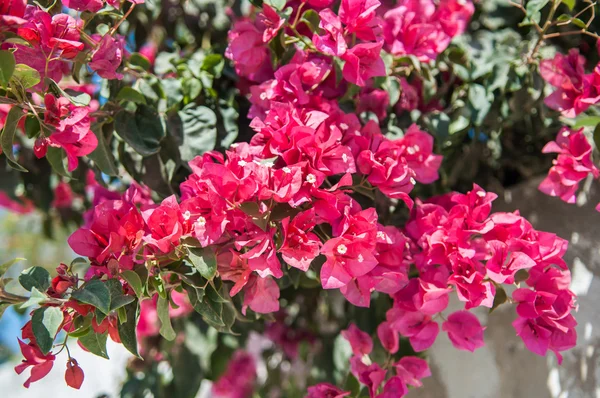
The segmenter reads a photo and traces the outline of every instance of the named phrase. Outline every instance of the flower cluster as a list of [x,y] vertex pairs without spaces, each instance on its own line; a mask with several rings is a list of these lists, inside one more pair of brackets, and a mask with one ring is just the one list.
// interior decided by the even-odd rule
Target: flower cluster
[[547,83],[557,89],[545,99],[545,104],[549,107],[557,111],[561,112],[564,117],[573,118],[593,105],[600,101],[600,67],[597,65],[593,72],[586,74],[585,71],[586,60],[584,56],[580,54],[578,49],[575,48],[570,50],[567,55],[557,53],[553,59],[543,60],[540,64],[540,73],[542,77]]
[[[476,7],[471,0],[401,0],[392,8],[374,0],[342,0],[337,8],[331,0],[268,3],[233,22],[225,52],[239,78],[234,85],[248,98],[251,138],[201,153],[185,164],[177,155],[166,195],[133,181],[123,193],[102,186],[82,158],[101,151],[123,154],[122,168],[100,166],[113,158],[89,156],[101,171],[137,173],[126,144],[141,155],[145,173],[168,164],[160,150],[177,142],[178,124],[190,110],[205,130],[225,130],[219,94],[208,86],[216,76],[207,77],[210,62],[192,70],[186,65],[160,61],[167,84],[156,93],[148,81],[158,48],[151,43],[141,49],[135,63],[120,67],[129,57],[124,38],[115,32],[140,1],[68,0],[62,4],[82,14],[48,12],[16,0],[0,3],[1,31],[19,38],[1,44],[21,69],[37,70],[40,76],[22,87],[22,101],[1,109],[4,126],[22,130],[33,143],[32,154],[64,167],[56,151],[66,158],[67,166],[54,190],[53,207],[57,213],[69,211],[76,200],[90,202],[93,208],[82,215],[83,225],[68,237],[68,245],[90,265],[82,278],[76,274],[73,266],[59,265],[55,279],[37,266],[25,271],[19,281],[31,294],[30,302],[37,305],[19,340],[24,359],[15,369],[19,373],[32,368],[25,387],[47,375],[60,352],[53,343],[61,331],[98,356],[107,355],[98,339],[118,341],[134,354],[161,360],[163,355],[147,349],[157,335],[180,342],[184,339],[171,326],[197,310],[206,326],[230,333],[236,319],[277,319],[265,326],[263,335],[293,361],[302,357],[301,341],[318,342],[305,323],[293,325],[283,319],[293,312],[279,305],[290,302],[286,289],[302,284],[323,289],[357,307],[369,307],[373,297],[387,300],[387,306],[371,329],[376,338],[352,324],[340,334],[351,344],[350,373],[375,398],[401,397],[432,373],[421,353],[431,347],[442,329],[456,349],[472,351],[484,346],[484,327],[472,310],[479,307],[494,308],[506,302],[516,305],[515,331],[529,350],[541,356],[552,350],[561,362],[561,353],[576,344],[575,295],[569,289],[570,273],[563,259],[568,242],[550,233],[537,230],[518,213],[492,213],[494,195],[475,184],[467,194],[452,192],[422,200],[414,193],[438,192],[444,142],[420,127],[421,118],[413,118],[402,129],[383,123],[391,112],[408,117],[405,111],[438,109],[441,101],[423,96],[424,76],[413,76],[405,60],[429,67],[457,35],[464,33]],[[582,132],[565,129],[543,149],[560,155],[539,189],[572,203],[579,182],[589,174],[600,176],[591,159],[592,148]],[[596,72],[585,76],[583,59],[575,52],[542,63],[542,77],[559,89],[547,99],[547,104],[571,116],[597,101]],[[237,348],[223,374],[214,374],[213,396],[243,398],[252,394],[261,372],[259,356]],[[99,79],[133,81],[141,91],[121,85],[118,98],[100,111],[89,86],[73,86],[63,81],[76,61],[86,65]],[[93,34],[84,33],[84,17],[106,7],[115,8],[121,19]],[[308,398],[344,397],[352,393],[326,382],[308,387]],[[79,389],[85,375],[67,349],[66,384]],[[76,193],[62,178],[84,163],[85,185]],[[117,145],[103,145],[105,123],[121,137]],[[444,315],[454,292],[465,309]],[[18,151],[11,137],[2,147],[9,162]],[[161,126],[156,136],[144,135],[152,115]],[[0,202],[24,213],[29,208],[2,196]],[[395,100],[382,82],[399,87]],[[187,79],[179,87],[171,76],[180,73]],[[25,124],[32,120],[40,127],[32,134]],[[400,349],[402,340],[411,346],[412,356]],[[203,95],[191,96],[196,84],[202,87]],[[157,112],[147,105],[156,94]],[[174,103],[180,96],[183,109],[177,113]],[[202,53],[202,62],[220,57]],[[404,75],[391,76],[398,66]],[[390,127],[400,132],[391,139]]]

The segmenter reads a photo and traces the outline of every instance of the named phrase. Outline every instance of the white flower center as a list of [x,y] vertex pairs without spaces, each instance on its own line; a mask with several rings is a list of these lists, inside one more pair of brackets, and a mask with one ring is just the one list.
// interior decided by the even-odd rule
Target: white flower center
[[416,181],[412,176],[410,179],[410,183],[413,185],[416,185]]
[[377,233],[377,237],[381,239],[385,239],[386,238],[386,234],[382,231],[378,231]]
[[290,173],[291,171],[292,170],[288,167],[283,167],[282,169],[284,173]]
[[204,226],[206,223],[206,219],[202,216],[200,216],[197,221],[197,224],[200,226]]
[[478,197],[483,198],[486,196],[485,192],[483,191],[479,191],[476,193]]
[[362,263],[364,260],[364,256],[363,258],[362,254],[359,254],[357,259],[359,263]]
[[191,215],[190,211],[185,211],[183,214],[184,221],[185,220],[189,220],[191,216]]
[[342,255],[346,254],[348,249],[347,249],[346,245],[342,244],[341,243],[338,247],[337,245],[337,252]]
[[247,163],[247,162],[243,160],[239,160],[241,161],[238,161],[238,165],[241,167],[244,167]]
[[315,175],[311,173],[306,176],[306,182],[308,182],[310,184],[314,184],[317,180]]

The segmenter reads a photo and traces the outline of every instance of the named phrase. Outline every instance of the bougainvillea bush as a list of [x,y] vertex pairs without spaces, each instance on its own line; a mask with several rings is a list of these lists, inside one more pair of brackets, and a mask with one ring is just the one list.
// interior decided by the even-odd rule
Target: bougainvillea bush
[[[1,134],[0,205],[15,213],[42,213],[44,233],[51,239],[59,229],[69,231],[68,245],[79,257],[69,264],[31,264],[14,278],[0,279],[0,311],[11,305],[32,316],[18,336],[23,358],[14,371],[27,374],[25,387],[45,377],[55,365],[64,368],[66,384],[78,390],[86,375],[68,348],[78,343],[85,351],[108,359],[106,345],[109,338],[132,352],[122,397],[194,397],[207,384],[213,397],[402,397],[431,375],[426,353],[436,339],[448,339],[457,350],[475,351],[484,345],[484,328],[475,313],[511,306],[514,332],[532,354],[560,356],[576,344],[576,297],[569,289],[571,275],[564,259],[568,242],[549,231],[539,231],[518,212],[496,212],[494,201],[503,188],[542,175],[540,191],[569,203],[576,202],[579,186],[600,176],[593,159],[594,141],[599,142],[600,71],[595,20],[598,7],[592,0],[268,0],[240,1],[78,0],[48,1],[0,0],[0,118]],[[448,311],[450,299],[460,302],[460,311]],[[0,266],[1,277],[15,261]]]

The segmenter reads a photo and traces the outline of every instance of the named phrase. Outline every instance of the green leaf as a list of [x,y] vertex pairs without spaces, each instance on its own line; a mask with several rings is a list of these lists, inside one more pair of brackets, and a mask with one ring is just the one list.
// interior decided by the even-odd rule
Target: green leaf
[[19,308],[24,309],[35,305],[39,305],[39,304],[47,299],[47,296],[34,287],[32,287],[31,292],[31,294],[27,301],[22,304],[21,304]]
[[41,79],[40,75],[38,71],[24,64],[16,64],[13,75],[12,80],[17,82],[21,86],[25,89],[28,89],[33,87],[40,83]]
[[302,16],[300,21],[305,23],[307,25],[311,32],[315,32],[318,30],[320,22],[320,18],[318,13],[314,10],[306,10]]
[[17,106],[13,106],[8,113],[5,122],[1,137],[1,144],[2,152],[7,159],[9,166],[12,168],[22,172],[26,172],[29,171],[17,163],[13,153],[13,145],[16,129],[19,121],[24,115],[23,110]]
[[208,280],[212,280],[216,274],[217,268],[217,262],[216,257],[214,251],[209,248],[189,248],[188,258],[192,264],[198,271],[200,274],[202,276]]
[[127,111],[122,111],[117,114],[115,121],[115,129],[118,135],[142,156],[150,156],[160,151],[160,142],[165,136],[165,131],[160,117],[156,110],[143,104],[139,104],[135,114]]
[[51,351],[55,337],[63,321],[63,315],[62,310],[58,307],[43,307],[34,311],[31,319],[32,325],[32,330],[38,346],[43,353],[46,354]]
[[135,52],[137,53],[132,53],[128,60],[128,62],[132,65],[137,66],[146,71],[150,69],[151,65],[150,61],[144,56],[142,54]]
[[93,331],[91,328],[88,333],[83,336],[79,337],[79,342],[88,350],[92,353],[105,359],[109,359],[109,357],[106,349],[107,337],[107,333],[100,334]]
[[47,160],[50,164],[55,172],[60,175],[66,177],[72,177],[65,167],[64,161],[66,157],[66,153],[63,148],[48,146],[46,157]]
[[482,124],[490,109],[492,104],[493,97],[492,95],[491,99],[486,90],[482,85],[478,84],[472,84],[469,88],[468,96],[470,109],[471,109],[471,119],[474,124],[478,126]]
[[595,130],[594,128],[593,137],[594,143],[595,145],[597,150],[600,150],[600,124],[596,126]]
[[184,283],[184,288],[188,293],[188,297],[191,304],[198,313],[201,314],[205,322],[218,329],[226,326],[222,319],[222,303],[216,303],[208,299],[208,298],[204,293],[204,289],[195,288]]
[[73,298],[83,303],[92,305],[104,313],[108,315],[110,311],[111,301],[110,291],[104,282],[97,279],[93,279],[84,284],[81,288],[72,293],[72,298]]
[[561,2],[568,7],[571,12],[574,8],[576,3],[576,0],[562,0]]
[[118,170],[115,164],[114,157],[106,140],[102,130],[103,125],[99,124],[94,124],[91,129],[97,137],[98,144],[95,150],[87,156],[89,157],[104,174],[111,176],[118,176]]
[[585,22],[578,18],[573,18],[571,22],[576,26],[582,29],[587,30],[587,27]]
[[521,269],[517,271],[514,276],[514,282],[518,284],[518,283],[526,281],[529,277],[529,271],[525,269]]
[[549,0],[528,0],[526,6],[526,10],[527,14],[526,19],[539,23],[541,16],[541,10],[548,4]]
[[217,137],[217,127],[216,129],[217,117],[213,110],[207,107],[194,104],[189,104],[180,111],[178,113],[182,123],[182,137],[180,137],[180,148],[182,160],[188,161],[205,152],[215,149]]
[[274,8],[279,11],[283,10],[286,4],[286,0],[266,0],[265,2]]
[[26,132],[27,137],[32,139],[37,137],[41,131],[41,129],[39,121],[34,115],[30,114],[29,113],[26,117],[25,122],[25,134]]
[[597,126],[600,122],[600,116],[583,116],[582,114],[582,116],[576,119],[574,125],[570,127],[573,129],[578,129],[582,127]]
[[45,292],[49,288],[50,284],[50,275],[47,270],[41,267],[36,266],[25,269],[19,276],[19,282],[24,289],[31,291],[33,287],[42,292]]
[[72,104],[76,106],[81,107],[89,105],[91,99],[90,94],[73,91],[73,96],[61,88],[59,86],[55,81],[50,78],[46,77],[45,82],[50,90],[58,97],[64,97],[68,99]]
[[201,69],[206,71],[212,74],[216,78],[220,77],[224,67],[225,63],[223,57],[219,54],[208,54],[204,59],[202,63]]
[[135,297],[130,295],[124,295],[121,283],[116,279],[110,279],[105,282],[110,294],[110,312],[114,311],[135,301]]
[[347,375],[346,381],[344,385],[344,391],[350,391],[352,397],[358,396],[362,387],[354,375],[350,374]]
[[131,87],[127,86],[121,89],[117,95],[116,99],[119,100],[129,101],[137,103],[145,104],[147,103],[145,97],[138,91]]
[[493,304],[489,312],[491,313],[492,312],[501,305],[507,301],[508,297],[506,292],[503,287],[497,285],[496,292],[494,299]]
[[0,276],[1,278],[4,274],[11,266],[20,261],[24,261],[27,259],[23,258],[15,258],[13,259],[8,261],[0,265]]
[[159,296],[157,306],[157,310],[159,319],[161,323],[160,334],[166,339],[170,341],[174,341],[176,334],[171,324],[169,312],[169,301],[166,299]]
[[7,87],[8,83],[14,72],[16,63],[13,53],[11,51],[1,50],[0,53],[0,83],[3,87]]
[[118,327],[119,336],[124,347],[134,355],[141,358],[138,352],[136,329],[138,321],[138,303],[136,302],[128,305],[122,308],[125,311],[127,319],[124,323],[119,322]]
[[129,270],[123,270],[120,275],[129,285],[134,291],[137,297],[141,298],[143,294],[143,286],[142,281],[140,277],[136,272]]

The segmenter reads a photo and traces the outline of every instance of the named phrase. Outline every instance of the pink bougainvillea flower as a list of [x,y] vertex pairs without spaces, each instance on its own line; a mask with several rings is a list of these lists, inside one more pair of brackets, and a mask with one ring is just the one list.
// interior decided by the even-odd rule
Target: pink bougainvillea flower
[[397,374],[407,385],[411,385],[415,387],[421,387],[422,385],[421,379],[431,376],[431,371],[426,360],[412,356],[405,356],[393,365]]
[[352,348],[353,354],[360,357],[370,354],[373,348],[373,343],[371,337],[366,332],[362,331],[354,324],[350,324],[348,329],[342,331],[341,334],[350,344]]
[[505,283],[510,284],[514,282],[514,276],[516,272],[522,269],[529,269],[537,264],[526,254],[517,250],[512,250],[506,243],[495,240],[492,240],[488,242],[492,253],[491,258],[486,262],[487,275],[491,280],[497,283]]
[[377,261],[372,251],[360,241],[341,237],[328,240],[322,247],[321,252],[327,258],[321,269],[321,282],[324,289],[330,289],[339,288],[345,286],[354,278],[364,275],[373,269],[377,265]]
[[319,13],[320,19],[319,27],[325,32],[323,35],[313,34],[312,41],[318,50],[326,54],[339,57],[344,55],[348,47],[344,35],[342,24],[339,17],[330,9],[324,9]]
[[382,369],[378,363],[371,363],[368,365],[364,362],[362,357],[358,356],[354,356],[350,358],[350,369],[353,375],[357,378],[359,382],[363,384],[368,388],[370,396],[374,397],[377,391],[385,379],[386,374],[386,370]]
[[543,101],[549,107],[562,113],[562,115],[569,118],[573,118],[600,100],[600,92],[597,83],[596,74],[600,71],[597,67],[592,74],[585,74],[585,57],[579,54],[579,50],[574,48],[569,51],[568,55],[557,53],[553,59],[543,60],[540,64],[540,73],[544,80],[557,89]]
[[539,324],[533,319],[523,318],[519,317],[513,322],[513,326],[516,330],[517,334],[523,341],[528,350],[540,356],[545,356],[550,344],[550,341],[552,334],[551,330]]
[[484,344],[483,337],[484,327],[482,327],[477,317],[470,312],[466,311],[457,311],[448,316],[447,320],[442,325],[442,329],[447,332],[450,339],[454,347],[461,350],[467,350],[472,352],[476,349],[482,347]]
[[83,371],[74,358],[70,358],[67,363],[67,369],[65,373],[65,380],[67,385],[75,389],[80,389],[81,386],[84,380],[84,373]]
[[394,354],[398,351],[399,347],[399,336],[397,331],[392,328],[390,322],[382,322],[377,329],[377,335],[379,340],[382,345],[389,353]]
[[29,388],[30,384],[43,378],[51,371],[56,356],[51,353],[44,355],[37,346],[33,343],[26,344],[19,339],[19,343],[22,354],[24,358],[20,364],[15,367],[15,371],[19,374],[23,373],[27,368],[31,367],[31,373],[29,378],[24,382],[24,387]]
[[105,34],[99,41],[95,51],[92,53],[91,62],[87,65],[101,77],[108,79],[122,79],[123,75],[117,72],[117,70],[121,64],[125,55],[125,51],[122,39],[112,37],[110,34]]
[[393,308],[387,311],[387,319],[393,329],[398,331],[403,336],[408,337],[412,347],[417,352],[423,351],[431,347],[435,341],[439,332],[439,325],[429,317],[419,312],[408,312],[397,308]]
[[405,383],[400,376],[392,376],[385,384],[382,393],[378,394],[375,398],[399,398],[405,396],[409,391]]
[[377,0],[342,0],[339,11],[339,18],[346,26],[346,30],[348,34],[355,34],[357,38],[367,41],[375,41],[379,32],[379,22],[376,16],[376,10],[382,4]]
[[272,70],[270,61],[268,48],[263,40],[263,35],[253,23],[246,19],[239,19],[234,23],[233,28],[228,32],[229,44],[225,53],[226,57],[233,61],[237,73],[241,76],[247,78],[252,81],[261,82],[267,79]]
[[24,18],[25,11],[27,4],[27,0],[0,0],[0,21],[3,23],[0,23],[0,30],[9,29],[16,27],[27,22]]
[[360,114],[360,113],[365,112],[371,112],[375,114],[380,121],[384,119],[387,115],[387,109],[389,105],[389,94],[385,90],[375,89],[374,90],[364,91],[359,95],[357,103],[357,107],[356,112]]
[[600,174],[600,170],[593,164],[592,157],[592,153],[593,149],[583,132],[583,128],[576,131],[563,127],[559,132],[555,141],[550,142],[543,147],[543,153],[559,153],[559,154],[547,176],[539,185],[539,190],[547,195],[559,197],[564,201],[568,203],[574,203],[576,199],[576,193],[579,187],[579,183],[591,173],[596,179]]
[[298,213],[290,222],[290,217],[285,218],[281,223],[283,234],[283,242],[279,250],[284,261],[291,266],[306,272],[314,258],[319,254],[321,243],[317,235],[309,231],[316,225],[314,207],[304,212]]
[[164,199],[160,206],[143,211],[142,215],[149,231],[144,237],[144,241],[150,245],[155,247],[163,253],[170,253],[179,245],[183,230],[182,224],[183,220],[179,205],[174,195]]
[[79,11],[87,11],[96,12],[100,10],[103,6],[103,0],[63,0],[63,5],[69,8]]
[[257,375],[257,367],[255,358],[247,352],[242,350],[237,350],[229,360],[226,370],[212,386],[212,393],[215,398],[245,398],[252,395]]
[[365,86],[367,81],[372,77],[385,76],[386,72],[384,63],[380,55],[383,43],[364,43],[356,45],[347,51],[342,57],[345,62],[342,72],[344,79],[349,82],[361,86]]
[[448,46],[453,37],[463,32],[474,11],[473,3],[469,0],[464,1],[452,0],[441,1],[437,7],[432,0],[415,1],[411,0],[401,0],[396,7],[388,11],[384,16],[384,25],[383,29],[386,46],[389,52],[394,55],[413,55],[423,62],[430,62],[436,59],[437,55],[444,51]]
[[279,287],[275,281],[270,277],[263,278],[252,275],[251,276],[248,283],[244,290],[244,300],[242,308],[242,312],[245,316],[248,307],[255,312],[264,314],[274,312],[279,310],[279,300],[280,292]]
[[349,396],[351,393],[350,391],[346,392],[331,384],[327,383],[320,383],[313,386],[308,387],[307,394],[304,398],[341,398]]
[[285,19],[282,19],[276,11],[272,7],[265,3],[262,6],[262,11],[261,16],[263,17],[262,22],[266,27],[263,33],[263,37],[262,38],[265,43],[267,43],[273,39],[278,33],[281,28],[285,23]]

